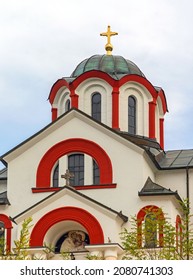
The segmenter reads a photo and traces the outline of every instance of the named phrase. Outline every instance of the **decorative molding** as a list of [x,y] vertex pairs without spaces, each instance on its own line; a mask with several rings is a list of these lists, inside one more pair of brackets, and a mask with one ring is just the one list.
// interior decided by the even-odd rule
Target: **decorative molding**
[[62,207],[53,210],[49,212],[42,217],[40,219],[35,225],[32,231],[30,238],[30,245],[31,247],[38,246],[43,246],[44,238],[49,228],[62,221],[68,220],[77,222],[81,224],[86,230],[89,236],[90,242],[90,244],[103,244],[104,242],[104,238],[103,231],[100,224],[94,216],[85,210],[81,208],[71,207]]

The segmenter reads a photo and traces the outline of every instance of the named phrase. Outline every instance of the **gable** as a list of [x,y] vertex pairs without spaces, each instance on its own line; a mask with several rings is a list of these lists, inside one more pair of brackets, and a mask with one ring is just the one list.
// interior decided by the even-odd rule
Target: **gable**
[[[4,159],[9,162],[8,191],[8,195],[11,205],[16,205],[16,209],[17,213],[21,212],[35,204],[40,200],[47,197],[47,191],[54,192],[58,190],[53,188],[52,181],[53,170],[58,160],[61,164],[60,173],[59,172],[60,182],[59,187],[63,187],[66,183],[61,179],[61,175],[65,173],[66,167],[67,157],[69,153],[85,153],[90,163],[94,159],[98,164],[100,172],[100,181],[98,186],[92,186],[91,175],[87,172],[89,178],[87,177],[84,184],[88,195],[104,204],[108,204],[109,207],[116,208],[117,202],[119,207],[121,202],[117,200],[117,196],[121,196],[123,191],[125,195],[124,199],[130,196],[131,191],[137,195],[137,187],[144,181],[144,177],[153,176],[153,172],[149,164],[144,157],[145,150],[134,143],[128,138],[121,134],[97,122],[76,110],[71,110],[60,118],[13,150],[4,155]],[[111,200],[106,199],[109,194],[109,189],[111,189],[112,198]],[[133,190],[130,190],[126,185],[134,185]],[[138,170],[138,178],[136,181],[135,171]],[[101,191],[93,192],[92,188],[96,188]],[[139,143],[147,144],[145,139]],[[22,200],[22,204],[18,204],[18,199]],[[13,206],[10,209],[10,215],[12,215]],[[42,193],[37,195],[37,189]],[[121,171],[118,166],[122,166]],[[103,195],[100,194],[103,189]],[[127,208],[127,203],[124,207]]]
[[49,196],[23,212],[14,217],[13,220],[17,223],[19,228],[21,228],[23,220],[31,217],[32,219],[33,225],[31,229],[31,246],[43,246],[45,240],[53,242],[56,235],[58,236],[73,227],[77,230],[83,230],[88,234],[92,244],[104,243],[104,232],[110,233],[111,229],[115,232],[114,234],[117,239],[116,227],[129,219],[121,213],[109,208],[94,200],[68,187],[64,187],[63,189]]

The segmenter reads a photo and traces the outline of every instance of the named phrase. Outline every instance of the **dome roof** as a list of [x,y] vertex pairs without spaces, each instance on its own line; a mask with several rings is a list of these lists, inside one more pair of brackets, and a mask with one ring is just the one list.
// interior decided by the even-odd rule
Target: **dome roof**
[[103,72],[107,73],[117,80],[126,75],[133,74],[134,74],[145,77],[143,73],[141,71],[134,63],[129,60],[128,60],[121,56],[115,55],[94,55],[84,60],[78,64],[78,65],[71,75],[71,77],[75,78],[84,73],[88,71],[95,70],[103,71]]

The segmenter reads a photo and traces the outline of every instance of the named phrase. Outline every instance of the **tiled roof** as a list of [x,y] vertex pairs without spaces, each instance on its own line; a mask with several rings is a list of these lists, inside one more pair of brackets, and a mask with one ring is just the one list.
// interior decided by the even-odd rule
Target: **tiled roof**
[[142,189],[138,193],[139,196],[147,196],[164,195],[174,195],[178,201],[182,201],[182,200],[179,195],[177,191],[173,191],[153,182],[149,176],[145,184]]
[[10,205],[9,201],[7,197],[7,191],[0,193],[0,205]]
[[3,168],[5,169],[0,170],[0,179],[7,179],[7,168]]
[[164,153],[159,157],[157,157],[157,161],[161,168],[170,168],[168,169],[174,168],[189,167],[193,167],[193,149],[188,149],[190,150],[181,150],[167,151]]

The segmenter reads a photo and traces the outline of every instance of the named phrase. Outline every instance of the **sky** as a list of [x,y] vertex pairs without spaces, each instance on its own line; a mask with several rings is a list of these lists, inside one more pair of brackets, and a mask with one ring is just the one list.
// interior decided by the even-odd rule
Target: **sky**
[[193,0],[164,0],[160,1],[152,0],[124,0],[114,1],[100,0],[96,1],[86,0],[53,0],[0,0],[0,156],[40,130],[51,121],[51,109],[48,98],[51,87],[59,79],[63,77],[69,77],[77,65],[83,60],[95,54],[105,54],[106,38],[100,36],[100,32],[105,32],[110,24],[112,31],[118,32],[118,36],[112,36],[113,55],[120,55],[134,62],[141,70],[153,85],[161,87],[165,93],[169,111],[165,116],[165,150],[188,149],[193,149],[193,34],[192,30],[193,24]]

